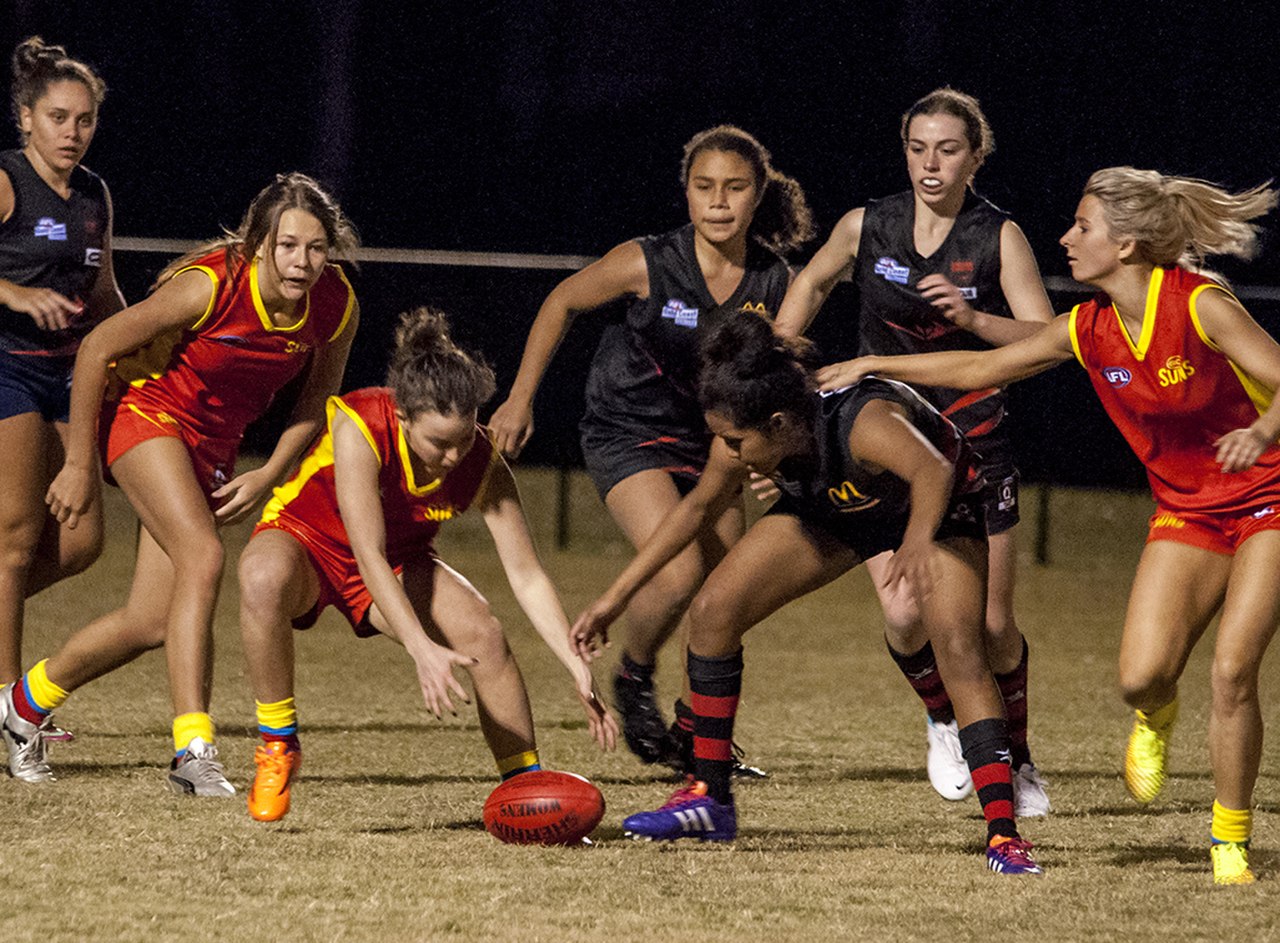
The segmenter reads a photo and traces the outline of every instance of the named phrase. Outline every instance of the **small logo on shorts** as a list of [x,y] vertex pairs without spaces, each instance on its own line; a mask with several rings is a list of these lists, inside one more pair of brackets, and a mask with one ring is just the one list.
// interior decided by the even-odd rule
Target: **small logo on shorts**
[[225,466],[219,465],[214,468],[212,474],[213,484],[218,488],[220,488],[228,483],[229,479]]
[[1165,512],[1156,515],[1152,522],[1151,529],[1162,528],[1180,529],[1186,526],[1185,522],[1172,513]]
[[661,318],[673,320],[679,326],[689,328],[696,328],[698,323],[699,308],[689,307],[680,299],[669,299],[662,309]]
[[1251,514],[1251,517],[1255,519],[1260,519],[1275,514],[1275,508],[1276,507],[1269,505]]
[[1127,369],[1122,367],[1114,366],[1102,368],[1102,375],[1113,388],[1120,389],[1128,385],[1132,379],[1132,373]]
[[910,273],[909,267],[902,265],[890,257],[882,257],[875,263],[873,271],[882,276],[888,281],[899,284],[907,285]]
[[42,237],[54,241],[67,241],[67,226],[49,217],[41,217],[34,226],[33,235],[38,238]]

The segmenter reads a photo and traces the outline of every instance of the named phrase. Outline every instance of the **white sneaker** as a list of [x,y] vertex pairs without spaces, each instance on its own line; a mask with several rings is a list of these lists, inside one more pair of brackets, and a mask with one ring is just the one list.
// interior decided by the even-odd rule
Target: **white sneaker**
[[46,761],[45,730],[48,720],[42,725],[32,724],[18,714],[13,705],[13,688],[11,684],[0,693],[0,732],[8,752],[8,773],[14,778],[33,784],[51,782],[56,780],[52,770]]
[[927,717],[927,770],[931,786],[945,799],[951,801],[963,800],[973,793],[973,785],[967,764],[963,756],[958,733],[958,726],[954,718],[950,723],[939,724]]
[[217,761],[217,748],[198,737],[191,741],[182,757],[173,759],[168,776],[168,786],[175,793],[205,797],[233,797],[237,792],[225,777],[222,764]]
[[1028,762],[1023,764],[1014,771],[1012,777],[1015,818],[1043,817],[1051,811],[1050,802],[1045,789],[1046,782],[1033,763]]

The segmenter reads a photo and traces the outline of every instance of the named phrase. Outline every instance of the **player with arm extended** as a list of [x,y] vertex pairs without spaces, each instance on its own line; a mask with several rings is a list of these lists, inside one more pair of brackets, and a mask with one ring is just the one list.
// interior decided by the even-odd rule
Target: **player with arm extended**
[[981,629],[985,598],[986,542],[981,495],[972,452],[961,433],[907,385],[870,379],[823,397],[815,394],[813,378],[788,340],[777,338],[764,321],[736,318],[718,326],[705,344],[699,396],[716,439],[704,475],[615,581],[575,622],[572,636],[582,652],[592,652],[635,592],[692,539],[700,527],[734,499],[750,471],[771,478],[783,495],[732,549],[708,577],[692,604],[688,665],[695,729],[694,778],[659,810],[632,815],[623,824],[637,838],[731,841],[737,832],[737,814],[730,785],[731,739],[742,683],[744,634],[781,606],[814,590],[887,549],[895,549],[887,579],[911,586],[955,705],[961,739],[987,823],[986,862],[993,871],[1011,874],[1041,873],[1015,823],[1009,753],[1011,745],[1000,693],[989,667]]
[[1029,339],[989,352],[928,354],[902,358],[870,356],[824,368],[818,375],[825,388],[835,389],[871,373],[924,384],[946,382],[960,389],[982,389],[1034,375],[1075,355],[1113,421],[1145,466],[1157,505],[1132,588],[1120,646],[1119,675],[1123,697],[1137,712],[1124,764],[1126,785],[1138,802],[1151,802],[1165,782],[1169,736],[1178,711],[1177,684],[1192,649],[1216,614],[1220,617],[1214,651],[1209,739],[1215,786],[1211,831],[1214,880],[1220,884],[1252,883],[1247,851],[1252,829],[1252,795],[1260,764],[1263,728],[1258,696],[1258,672],[1280,610],[1280,445],[1280,409],[1273,393],[1280,385],[1280,348],[1222,283],[1196,271],[1201,259],[1218,253],[1248,258],[1257,242],[1254,220],[1274,207],[1278,194],[1265,186],[1234,194],[1202,181],[1116,166],[1091,175],[1071,227],[1061,239],[1073,276],[1102,292]]
[[[216,758],[210,704],[213,657],[212,622],[225,559],[217,528],[249,516],[285,477],[324,422],[324,404],[341,380],[359,316],[354,293],[332,256],[350,255],[357,240],[339,207],[312,179],[297,173],[280,175],[256,196],[236,231],[168,265],[150,296],[105,321],[87,336],[76,355],[66,461],[46,495],[51,514],[71,527],[99,501],[103,467],[128,498],[141,524],[133,582],[125,605],[74,633],[56,654],[34,666],[0,698],[0,718],[12,775],[31,783],[52,780],[43,739],[49,713],[79,687],[156,647],[165,647],[172,700],[174,753],[167,784],[176,792],[206,796],[234,795]],[[263,466],[236,475],[234,467],[243,429],[266,410],[274,394],[292,379],[305,374],[287,426]]]
[[[851,271],[859,296],[858,326],[861,354],[887,354],[996,347],[1035,332],[1054,315],[1030,247],[1016,222],[972,190],[973,178],[995,145],[991,129],[976,98],[944,87],[921,98],[902,116],[901,138],[912,189],[850,211],[837,224],[827,242],[796,277],[778,314],[777,329],[788,337],[804,332],[840,277]],[[1027,646],[1013,612],[1019,484],[1005,415],[1006,393],[998,386],[976,392],[958,391],[946,383],[919,389],[926,399],[961,428],[978,452],[986,481],[989,567],[985,628],[988,650],[1006,706],[1013,744],[1014,783],[1019,816],[1045,815],[1050,802],[1027,743]],[[954,712],[912,597],[886,584],[890,552],[866,563],[885,615],[886,641],[892,658],[927,707],[928,775],[936,791],[949,801],[967,798],[973,787],[960,749]]]
[[247,799],[251,816],[260,821],[278,821],[290,809],[290,786],[301,764],[294,686],[293,630],[312,627],[322,609],[332,604],[347,618],[358,636],[386,635],[401,643],[414,661],[427,708],[438,717],[469,698],[452,673],[454,666],[468,669],[475,687],[482,729],[503,778],[540,768],[529,701],[521,675],[497,620],[476,588],[438,557],[432,543],[442,524],[472,507],[482,513],[518,602],[542,638],[570,672],[593,738],[605,749],[614,748],[617,724],[597,697],[589,667],[569,646],[567,618],[534,547],[513,477],[486,430],[476,424],[476,411],[495,391],[491,368],[453,344],[442,313],[421,307],[402,316],[386,387],[358,390],[328,400],[328,424],[292,479],[277,489],[240,561],[241,627],[262,742],[255,751],[256,777]]
[[[772,168],[770,153],[751,135],[733,126],[718,126],[697,134],[685,145],[680,176],[691,222],[667,234],[627,241],[558,285],[544,301],[531,328],[519,371],[506,401],[494,412],[490,424],[500,449],[515,457],[533,432],[532,403],[537,387],[574,316],[622,298],[630,301],[624,324],[609,326],[599,344],[587,381],[587,409],[580,428],[587,469],[610,514],[634,546],[642,545],[694,484],[706,462],[711,439],[695,396],[697,342],[707,329],[723,320],[744,315],[774,316],[791,275],[780,253],[796,248],[812,236],[811,215],[799,184]],[[692,716],[683,700],[676,702],[676,719],[669,731],[656,702],[653,681],[657,653],[679,624],[701,581],[744,531],[742,501],[730,502],[667,567],[634,596],[627,614],[627,635],[613,690],[628,747],[645,763],[664,762],[683,769],[691,759]],[[739,765],[740,772],[759,772]]]
[[[101,552],[103,526],[100,505],[92,503],[74,528],[51,519],[44,505],[44,495],[65,454],[71,374],[78,342],[97,324],[124,307],[111,264],[112,204],[105,182],[80,164],[95,134],[106,85],[89,66],[68,56],[64,48],[32,37],[19,44],[13,55],[12,108],[24,146],[0,153],[0,452],[11,457],[0,476],[0,685],[21,677],[24,599],[89,566]],[[50,739],[70,737],[65,732],[49,727]]]

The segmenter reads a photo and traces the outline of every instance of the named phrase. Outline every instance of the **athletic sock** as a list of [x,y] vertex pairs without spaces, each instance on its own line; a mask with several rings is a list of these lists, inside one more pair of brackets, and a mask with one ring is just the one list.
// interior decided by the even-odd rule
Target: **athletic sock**
[[624,651],[620,661],[618,672],[623,678],[639,682],[651,682],[655,668],[654,664],[642,665],[634,661]]
[[504,758],[497,759],[497,766],[501,779],[505,781],[520,774],[541,769],[537,749],[523,751]]
[[687,664],[691,691],[691,706],[694,716],[694,777],[705,783],[710,797],[725,804],[732,803],[730,779],[733,765],[732,739],[734,723],[742,684],[743,654],[740,648],[735,654],[719,658],[704,658],[689,652]]
[[25,720],[34,724],[40,724],[48,714],[64,703],[70,694],[47,678],[46,659],[39,662],[22,677],[13,687],[13,699],[15,711]]
[[674,711],[675,719],[674,724],[675,728],[691,737],[694,729],[694,714],[692,708],[684,702],[683,698],[678,698],[674,704]]
[[1027,698],[1029,645],[1023,636],[1019,664],[1009,672],[994,675],[1003,700],[1010,739],[1012,768],[1017,769],[1031,760],[1028,744],[1028,709]]
[[954,720],[954,713],[951,701],[943,683],[930,641],[913,654],[904,654],[896,651],[886,637],[886,644],[892,659],[925,705],[929,716],[935,723],[945,724]]
[[987,824],[988,841],[997,836],[1012,838],[1019,836],[1014,818],[1010,758],[1010,741],[1006,723],[1002,718],[987,718],[960,728],[959,737],[962,749]]
[[295,698],[291,696],[276,702],[265,703],[255,700],[257,724],[260,736],[265,743],[280,742],[285,744],[287,750],[294,751],[301,750],[297,734],[297,716]]
[[1252,829],[1252,809],[1234,810],[1223,807],[1215,799],[1212,809],[1211,839],[1213,844],[1229,842],[1246,844],[1250,841]]
[[1149,713],[1141,710],[1136,710],[1136,714],[1147,726],[1161,733],[1167,733],[1177,719],[1179,707],[1178,697],[1176,695],[1169,703]]
[[205,712],[190,712],[175,716],[172,727],[175,753],[179,757],[185,753],[192,740],[199,738],[207,744],[213,744],[215,738],[214,733],[214,725],[209,714]]

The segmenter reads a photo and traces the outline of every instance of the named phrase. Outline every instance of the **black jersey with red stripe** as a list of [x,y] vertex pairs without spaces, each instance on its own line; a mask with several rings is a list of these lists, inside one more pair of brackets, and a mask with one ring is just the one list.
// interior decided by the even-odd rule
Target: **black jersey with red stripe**
[[[860,354],[897,355],[938,351],[987,349],[991,346],[976,335],[949,322],[915,287],[923,276],[940,273],[957,286],[973,308],[990,314],[1012,318],[1000,282],[1000,231],[1008,215],[970,190],[947,238],[929,257],[916,252],[914,237],[914,194],[909,191],[868,203],[863,218],[858,256],[853,276],[860,295]],[[991,434],[1004,417],[1006,397],[1002,389],[967,392],[935,387],[920,387],[921,394],[972,438]]]
[[836,533],[849,526],[853,517],[870,528],[882,522],[900,522],[910,511],[910,484],[890,471],[868,469],[850,453],[850,437],[858,415],[869,402],[881,399],[902,407],[909,422],[956,468],[953,496],[977,492],[985,483],[976,469],[976,456],[962,432],[909,385],[871,375],[843,389],[821,394],[814,416],[814,454],[785,461],[774,476],[775,482],[798,516],[820,525],[831,522]]
[[638,427],[660,434],[706,436],[705,424],[696,394],[699,343],[702,337],[724,318],[749,314],[774,318],[790,281],[786,263],[769,249],[750,239],[743,277],[731,296],[720,305],[712,298],[694,252],[694,227],[690,224],[670,233],[638,239],[648,269],[649,295],[630,304],[624,323],[610,327],[597,349],[587,382],[587,417],[583,425],[596,421],[628,428]]
[[[65,199],[42,179],[21,150],[0,151],[0,168],[9,178],[14,194],[14,210],[0,226],[0,277],[21,286],[53,289],[73,301],[86,302],[100,270],[108,217],[105,189],[101,179],[81,166],[74,167],[70,179],[71,194]],[[80,341],[96,324],[90,317],[77,316],[65,330],[45,331],[27,314],[20,314],[0,305],[0,349],[13,352],[74,355]]]

